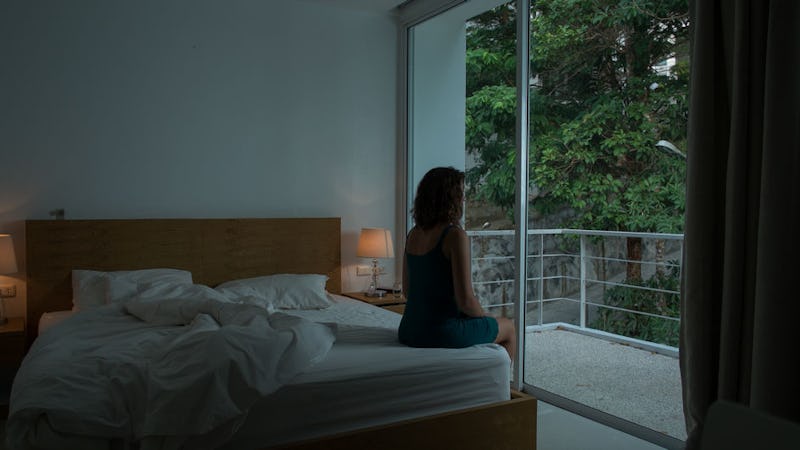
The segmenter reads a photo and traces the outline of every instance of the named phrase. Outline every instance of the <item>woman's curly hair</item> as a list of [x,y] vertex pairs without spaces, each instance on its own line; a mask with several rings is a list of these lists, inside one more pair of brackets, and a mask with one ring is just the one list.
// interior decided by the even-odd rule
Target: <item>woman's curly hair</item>
[[423,229],[427,229],[439,223],[459,223],[463,213],[464,187],[465,173],[452,167],[437,167],[428,171],[423,177],[418,186],[412,211],[412,215],[416,225]]

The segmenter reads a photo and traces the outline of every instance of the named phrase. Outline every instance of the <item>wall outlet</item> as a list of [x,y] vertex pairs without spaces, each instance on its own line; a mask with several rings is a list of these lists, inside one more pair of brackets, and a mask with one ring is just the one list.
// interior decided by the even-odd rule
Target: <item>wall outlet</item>
[[12,284],[8,285],[1,285],[0,288],[0,298],[16,297],[16,285]]

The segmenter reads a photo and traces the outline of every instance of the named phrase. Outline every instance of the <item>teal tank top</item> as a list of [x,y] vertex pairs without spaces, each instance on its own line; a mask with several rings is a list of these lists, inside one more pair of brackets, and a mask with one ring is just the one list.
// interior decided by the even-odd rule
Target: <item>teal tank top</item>
[[499,328],[496,319],[489,317],[469,317],[459,311],[455,297],[451,264],[442,251],[443,240],[453,225],[449,225],[443,231],[435,247],[425,254],[417,255],[406,253],[406,268],[408,272],[407,301],[403,317],[398,330],[399,341],[407,345],[417,347],[436,347],[459,348],[477,344],[494,342]]

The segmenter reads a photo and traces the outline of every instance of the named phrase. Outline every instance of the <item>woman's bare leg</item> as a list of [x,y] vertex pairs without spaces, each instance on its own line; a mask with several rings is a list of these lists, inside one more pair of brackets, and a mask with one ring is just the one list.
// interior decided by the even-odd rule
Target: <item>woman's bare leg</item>
[[497,318],[498,328],[498,333],[495,342],[505,348],[513,363],[516,346],[516,333],[514,325],[510,319],[503,317]]

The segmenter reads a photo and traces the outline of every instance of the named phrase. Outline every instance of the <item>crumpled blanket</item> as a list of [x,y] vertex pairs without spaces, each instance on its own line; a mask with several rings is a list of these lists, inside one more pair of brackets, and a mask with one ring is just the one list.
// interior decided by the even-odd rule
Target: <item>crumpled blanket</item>
[[326,356],[335,339],[335,330],[328,326],[285,314],[271,313],[258,306],[223,301],[212,295],[191,297],[131,300],[76,314],[38,338],[20,368],[12,389],[7,435],[11,448],[26,448],[46,434],[37,435],[37,423],[45,418],[51,430],[67,435],[99,437],[114,442],[133,443],[140,448],[180,448],[200,435],[209,447],[223,443],[244,419],[251,406]]

